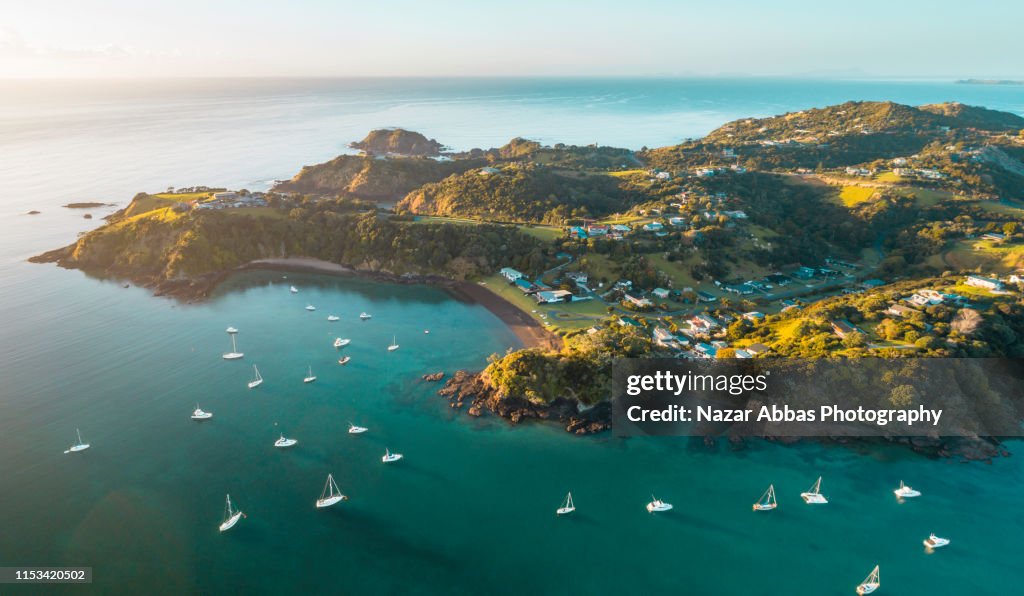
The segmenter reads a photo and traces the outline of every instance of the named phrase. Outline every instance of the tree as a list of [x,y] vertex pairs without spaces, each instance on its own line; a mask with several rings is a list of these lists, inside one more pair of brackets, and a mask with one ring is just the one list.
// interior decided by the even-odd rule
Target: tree
[[890,394],[889,401],[891,405],[897,408],[908,408],[917,400],[919,396],[917,391],[912,385],[899,385],[893,388]]

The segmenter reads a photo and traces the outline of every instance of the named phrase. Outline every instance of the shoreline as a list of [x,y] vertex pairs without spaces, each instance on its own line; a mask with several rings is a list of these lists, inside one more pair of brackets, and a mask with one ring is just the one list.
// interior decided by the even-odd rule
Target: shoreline
[[[288,258],[261,259],[244,264],[233,271],[256,270],[273,270],[307,272],[343,277],[360,277],[395,283],[419,283],[436,286],[444,289],[456,300],[483,306],[509,328],[526,348],[539,348],[557,350],[563,346],[561,338],[543,327],[537,321],[507,300],[474,282],[453,280],[442,276],[424,275],[400,275],[384,272],[354,269],[339,264],[308,257],[292,257]],[[228,277],[224,275],[218,282]]]

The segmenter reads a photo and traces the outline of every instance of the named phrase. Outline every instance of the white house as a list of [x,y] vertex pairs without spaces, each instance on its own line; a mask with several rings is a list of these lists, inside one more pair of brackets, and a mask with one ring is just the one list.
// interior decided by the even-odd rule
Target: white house
[[510,282],[515,282],[515,281],[524,277],[522,273],[516,270],[509,267],[504,267],[506,268],[502,268],[500,272],[502,276]]
[[966,285],[982,288],[995,291],[999,291],[1003,290],[1003,283],[997,279],[990,278],[974,275],[968,275],[966,279]]
[[670,292],[668,289],[658,287],[652,290],[652,295],[660,299],[668,299]]

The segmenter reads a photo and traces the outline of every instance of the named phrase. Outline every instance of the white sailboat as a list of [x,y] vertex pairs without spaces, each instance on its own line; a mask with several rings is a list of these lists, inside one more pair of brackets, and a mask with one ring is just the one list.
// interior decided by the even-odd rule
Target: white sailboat
[[950,543],[950,539],[942,538],[937,536],[932,532],[929,537],[923,541],[924,546],[929,549],[934,549],[944,547]]
[[349,434],[359,434],[367,432],[368,428],[355,425],[350,422],[350,426],[348,430]]
[[230,529],[236,525],[240,518],[244,516],[243,512],[239,510],[235,510],[230,500],[230,495],[228,494],[226,498],[225,517],[224,521],[219,526],[220,533]]
[[329,322],[337,322],[341,318],[337,316],[332,314],[333,315],[328,315],[327,320]]
[[259,372],[255,364],[254,366],[254,379],[248,383],[248,388],[251,389],[257,387],[263,383],[263,379]]
[[811,504],[827,504],[828,502],[827,498],[820,493],[820,488],[822,477],[819,477],[813,486],[806,492],[801,493],[801,496],[806,503]]
[[332,474],[329,474],[324,488],[320,498],[316,502],[316,508],[323,508],[329,507],[343,500],[347,500],[347,496],[343,495],[334,480]]
[[394,351],[400,348],[396,341],[396,336],[393,336],[393,340],[391,344],[391,345],[388,346],[387,350],[390,351]]
[[275,441],[274,446],[278,448],[286,448],[291,447],[297,444],[297,440],[284,437],[281,433],[279,439]]
[[672,505],[661,500],[652,495],[652,501],[646,505],[646,510],[650,513],[661,512],[665,512],[670,510],[674,507]]
[[294,294],[297,293],[298,293],[298,289],[294,286],[290,286],[290,292]]
[[775,495],[774,486],[770,485],[768,489],[753,506],[753,511],[769,511],[775,509],[777,505]]
[[569,492],[565,500],[562,504],[556,511],[556,515],[563,515],[573,513],[576,509],[573,502],[571,492]]
[[362,312],[358,317],[362,320],[367,320],[372,318],[372,315],[369,314],[365,312]]
[[76,429],[77,442],[68,449],[63,452],[66,454],[80,452],[87,449],[91,446],[83,442],[79,429]]
[[230,334],[234,334],[238,333],[238,332],[237,328],[230,326],[226,328],[226,332]]
[[333,346],[336,348],[340,348],[346,346],[350,344],[351,340],[347,338],[339,338],[341,337],[335,339]]
[[311,368],[311,364],[308,369],[308,373],[307,375],[303,380],[304,383],[311,383],[315,381],[316,381],[317,377],[313,375]]
[[338,360],[338,364],[340,365],[344,365],[348,363],[351,359],[351,357],[349,356],[344,356]]
[[199,421],[206,420],[212,418],[213,414],[202,410],[197,403],[196,408],[191,415],[191,419]]
[[386,447],[386,452],[384,456],[382,456],[382,463],[392,463],[397,461],[403,458],[403,455],[399,453],[391,453]]
[[236,335],[237,331],[233,333],[229,329],[229,334],[231,338],[232,347],[231,351],[222,355],[223,359],[227,360],[242,359],[245,354],[237,351],[236,342]]
[[910,498],[919,497],[921,493],[909,486],[905,485],[901,479],[899,488],[894,490],[894,494],[899,498]]
[[304,309],[311,312],[316,310],[316,307],[310,304],[308,304]]
[[876,566],[865,580],[857,586],[856,590],[857,594],[863,595],[870,594],[877,590],[880,586],[880,579],[879,566]]

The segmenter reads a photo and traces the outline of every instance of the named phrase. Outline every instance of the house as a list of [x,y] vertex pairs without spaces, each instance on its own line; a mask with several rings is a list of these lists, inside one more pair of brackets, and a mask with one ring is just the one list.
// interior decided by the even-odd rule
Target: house
[[1005,240],[1005,235],[1000,233],[993,232],[989,232],[982,235],[982,239],[988,240],[996,242],[1001,242]]
[[922,307],[937,305],[942,303],[944,299],[927,296],[922,292],[918,292],[905,299],[908,302],[915,306]]
[[730,210],[728,211],[724,211],[723,214],[731,218],[738,219],[747,219],[748,215],[742,210]]
[[645,231],[661,231],[664,226],[659,222],[650,222],[652,223],[645,224],[642,229]]
[[712,345],[705,343],[697,343],[694,347],[694,352],[699,357],[709,359],[714,359],[717,354],[717,348]]
[[536,289],[533,284],[524,278],[519,278],[513,282],[521,291],[527,294],[534,293]]
[[739,174],[743,174],[747,172],[747,168],[744,167],[737,164],[733,164],[733,165],[729,167],[736,173]]
[[709,177],[713,176],[718,172],[713,168],[698,168],[696,171],[696,175],[700,177]]
[[512,268],[508,267],[505,267],[500,270],[500,274],[507,280],[512,283],[524,277],[522,273]]
[[645,297],[639,296],[635,296],[629,293],[625,293],[623,296],[624,300],[637,307],[642,308],[648,308],[653,306],[653,302]]
[[707,292],[703,291],[697,291],[696,294],[699,302],[705,302],[712,303],[717,301],[717,297]]
[[830,322],[833,330],[841,339],[855,333],[861,334],[864,332],[858,328],[846,319],[837,319]]
[[630,226],[621,224],[614,224],[610,226],[612,231],[624,234],[630,232],[631,230]]
[[666,181],[671,180],[671,173],[663,171],[659,171],[653,176],[657,179]]
[[586,232],[591,236],[599,236],[608,235],[609,227],[605,225],[591,224],[593,225],[588,226]]
[[642,327],[641,323],[640,323],[635,319],[631,317],[620,317],[618,320],[619,325],[622,326]]
[[966,285],[977,287],[993,291],[1003,291],[1003,283],[997,279],[990,278],[974,275],[968,275],[965,281]]
[[802,266],[792,274],[793,276],[803,280],[807,280],[811,279],[815,276],[816,272],[815,268],[805,267],[807,266]]
[[885,285],[884,281],[880,279],[876,279],[872,278],[874,279],[869,279],[862,282],[861,285],[863,288],[868,289],[876,288]]
[[685,226],[687,222],[685,218],[676,216],[669,219],[669,223],[673,226]]
[[212,197],[214,201],[220,201],[224,202],[233,201],[237,200],[239,197],[238,193],[231,191],[224,192],[220,192],[214,193]]
[[847,167],[845,171],[847,175],[858,176],[866,177],[871,175],[872,173],[870,170],[863,168]]
[[588,235],[586,230],[579,226],[570,227],[569,233],[572,238],[581,239],[587,239]]
[[479,175],[490,175],[499,174],[501,170],[497,168],[491,167],[484,167],[479,170]]
[[753,358],[754,355],[748,351],[744,349],[736,349],[734,352],[734,358],[747,359]]
[[698,332],[706,333],[712,331],[721,327],[720,322],[713,317],[707,314],[701,313],[691,317],[688,321],[692,329]]
[[887,309],[883,313],[902,318],[918,311],[912,308],[903,305],[897,304],[893,304]]
[[572,300],[573,294],[566,290],[543,290],[535,293],[534,297],[539,304],[555,303],[560,302],[567,302]]
[[750,345],[745,348],[746,351],[754,356],[760,355],[768,352],[770,349],[769,347],[761,343],[755,343]]
[[671,292],[667,289],[658,287],[660,288],[656,288],[652,291],[652,295],[660,299],[667,299]]
[[753,311],[742,314],[743,318],[749,321],[754,322],[759,322],[765,320],[765,314],[757,311]]
[[668,329],[661,327],[656,327],[652,335],[655,343],[660,346],[665,347],[678,347],[678,342],[675,336]]
[[578,285],[581,284],[586,284],[588,280],[588,273],[580,271],[574,272],[568,272],[565,274],[566,278],[570,279]]

